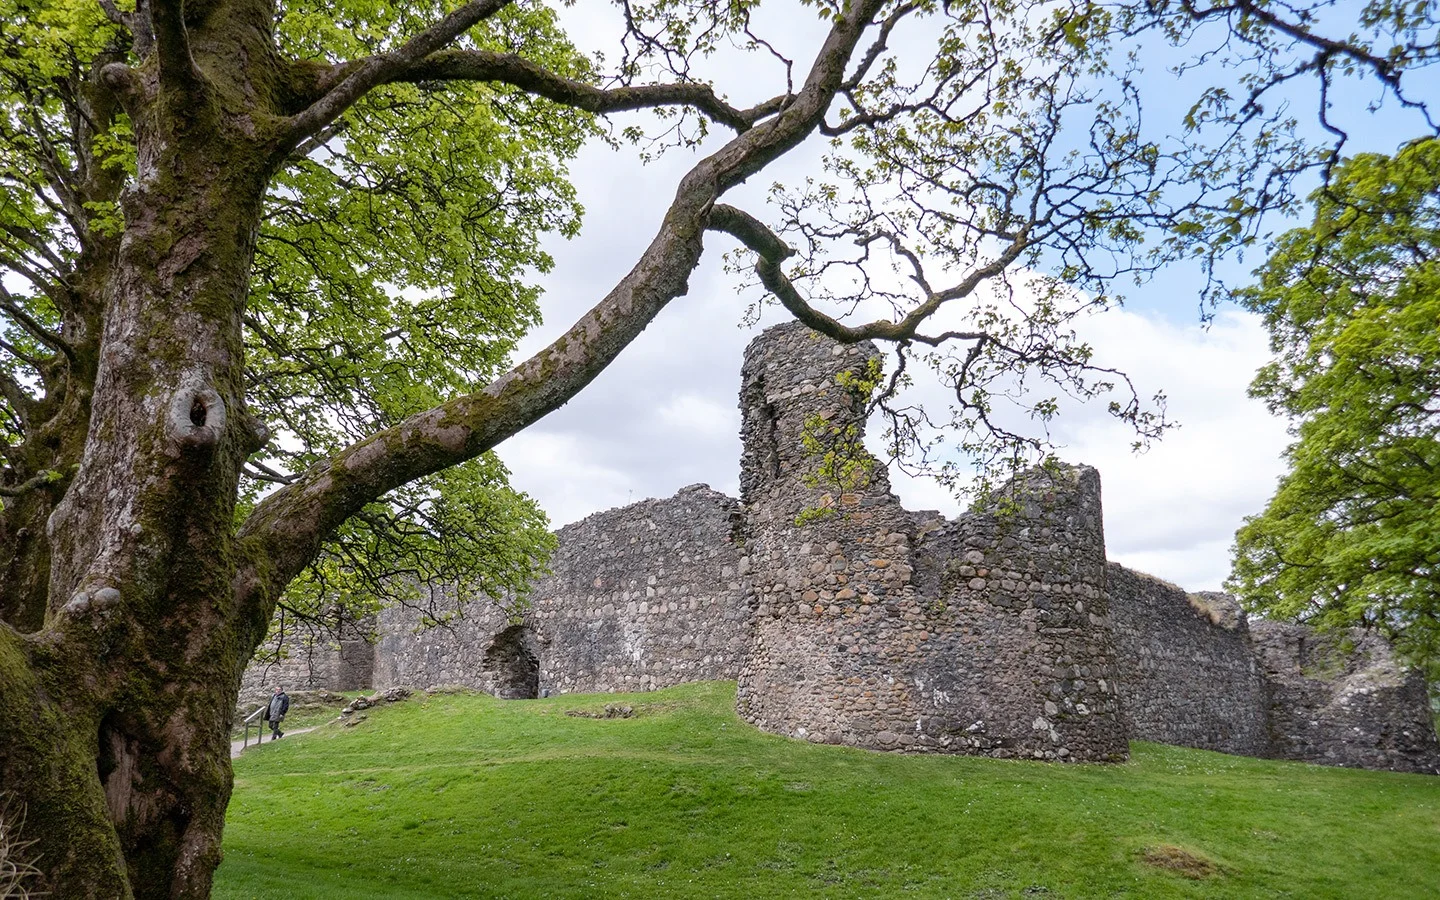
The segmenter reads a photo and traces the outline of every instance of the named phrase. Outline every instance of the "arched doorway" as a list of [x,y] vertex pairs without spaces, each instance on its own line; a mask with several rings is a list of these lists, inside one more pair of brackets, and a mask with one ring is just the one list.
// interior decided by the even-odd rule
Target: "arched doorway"
[[533,633],[526,625],[513,625],[498,634],[484,653],[482,671],[493,695],[501,699],[531,699],[539,697],[539,663]]

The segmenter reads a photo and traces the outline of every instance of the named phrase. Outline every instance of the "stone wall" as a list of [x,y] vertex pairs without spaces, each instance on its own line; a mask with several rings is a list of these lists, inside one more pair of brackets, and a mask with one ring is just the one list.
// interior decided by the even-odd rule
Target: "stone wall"
[[843,348],[795,324],[770,330],[748,348],[742,375],[743,438],[742,497],[747,507],[758,604],[755,645],[739,680],[739,714],[763,729],[818,741],[885,749],[929,750],[1052,759],[1120,759],[1127,749],[1110,678],[1111,652],[1104,620],[1104,552],[1097,477],[1093,470],[1057,467],[1010,485],[1004,514],[981,514],[922,527],[891,494],[884,469],[856,446],[834,448],[849,455],[858,479],[825,468],[826,455],[814,452],[817,436],[850,436],[856,445],[864,427],[865,399],[843,383],[863,375],[879,353],[869,344]]
[[649,690],[697,680],[735,678],[751,639],[750,583],[740,563],[741,518],[739,504],[702,484],[683,489],[670,499],[645,501],[588,517],[559,531],[561,549],[551,561],[553,573],[537,585],[527,622],[533,623],[541,645],[541,685],[552,692]]
[[374,623],[345,623],[336,631],[313,629],[297,626],[279,627],[261,648],[244,673],[238,703],[247,713],[270,696],[276,686],[284,686],[287,691],[325,689],[336,691],[348,691],[371,687],[375,681],[375,654],[370,642]]
[[1252,642],[1270,688],[1267,710],[1271,743],[1267,756],[1342,766],[1440,774],[1440,746],[1430,713],[1424,680],[1417,671],[1407,671],[1399,664],[1387,643],[1377,636],[1360,632],[1320,634],[1302,625],[1258,621],[1252,624]]
[[988,505],[923,535],[919,587],[938,620],[949,626],[931,648],[927,681],[945,694],[973,698],[983,714],[967,730],[991,755],[1009,755],[1008,748],[1036,758],[1123,759],[1128,751],[1116,693],[1114,648],[1107,625],[1104,548],[1099,476],[1089,467],[1056,466],[1032,471],[1003,487]]
[[392,608],[381,615],[375,682],[377,686],[465,685],[508,696],[537,693],[644,691],[697,680],[735,678],[750,641],[749,581],[739,563],[740,511],[737,502],[703,485],[694,485],[665,500],[649,500],[591,516],[558,531],[559,548],[550,562],[552,572],[534,585],[529,608],[514,616],[497,604],[470,603],[461,619],[422,632],[416,611]]
[[1215,593],[1188,593],[1173,585],[1112,563],[1107,570],[1122,705],[1131,738],[1233,753],[1344,766],[1440,774],[1440,751],[1421,674],[1403,669],[1383,639],[1357,631],[1346,634],[1321,634],[1306,626],[1247,619],[1232,596]]
[[1269,741],[1266,719],[1267,696],[1260,666],[1251,648],[1247,619],[1234,600],[1220,594],[1192,594],[1159,579],[1110,563],[1106,570],[1121,703],[1131,738],[1253,756],[1268,755]]
[[398,606],[386,608],[379,615],[374,672],[374,686],[378,688],[397,687],[423,688],[442,685],[459,685],[496,693],[495,677],[486,667],[487,654],[494,661],[493,644],[515,621],[505,604],[482,600],[458,606],[462,614],[459,618],[444,618],[441,624],[423,628],[429,610],[452,610],[458,607],[449,585],[430,588],[445,595],[428,598],[423,606],[411,607]]

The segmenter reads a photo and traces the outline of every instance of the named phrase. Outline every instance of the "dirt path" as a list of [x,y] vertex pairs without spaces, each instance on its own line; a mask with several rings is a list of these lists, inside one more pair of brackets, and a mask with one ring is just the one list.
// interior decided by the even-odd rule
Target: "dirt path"
[[[230,754],[232,759],[239,757],[244,749],[249,749],[258,746],[260,742],[259,740],[250,740],[248,748],[244,746],[245,741],[241,740],[231,742]],[[282,732],[286,736],[290,736],[302,734],[315,730],[318,726],[312,726]]]

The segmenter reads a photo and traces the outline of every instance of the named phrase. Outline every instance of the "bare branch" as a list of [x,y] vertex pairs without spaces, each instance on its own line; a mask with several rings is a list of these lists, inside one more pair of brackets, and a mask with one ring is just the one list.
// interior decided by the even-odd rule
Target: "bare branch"
[[[1420,113],[1432,130],[1440,129],[1440,125],[1432,116],[1429,104],[1407,96],[1402,81],[1406,60],[1403,55],[1379,55],[1356,40],[1330,38],[1318,33],[1306,23],[1314,17],[1301,10],[1294,21],[1286,20],[1272,6],[1259,4],[1252,0],[1239,0],[1202,7],[1192,0],[1181,0],[1181,9],[1196,22],[1239,15],[1261,23],[1273,31],[1315,49],[1315,57],[1300,68],[1318,70],[1322,79],[1322,91],[1327,87],[1329,62],[1338,58],[1348,60],[1357,67],[1368,71],[1391,91],[1401,104]],[[1336,131],[1324,118],[1322,107],[1322,125],[1328,131]],[[1430,45],[1424,49],[1433,54],[1437,48]]]
[[[983,282],[1000,274],[1025,251],[1027,244],[1024,231],[990,263],[975,268],[954,287],[932,293],[899,321],[877,320],[857,326],[849,326],[816,309],[804,300],[781,269],[781,263],[795,252],[765,225],[747,213],[726,205],[717,205],[711,212],[708,227],[731,234],[757,254],[756,272],[764,286],[774,294],[791,314],[811,328],[844,343],[875,339],[898,342],[916,341],[933,345],[952,339],[973,339],[982,337],[983,333],[949,332],[941,336],[928,336],[918,333],[918,329],[946,303],[972,294]],[[918,273],[918,259],[902,248],[897,248],[901,256],[908,258]]]
[[249,460],[246,464],[246,475],[259,480],[282,485],[290,484],[297,480],[299,476],[294,474],[285,474],[257,460]]
[[1236,0],[1232,3],[1216,5],[1206,8],[1199,7],[1191,0],[1183,0],[1182,6],[1191,17],[1197,20],[1239,13],[1263,23],[1272,29],[1314,48],[1327,56],[1343,56],[1372,71],[1375,76],[1393,89],[1399,85],[1399,69],[1389,60],[1378,56],[1358,44],[1326,38],[1301,24],[1284,20],[1268,8],[1257,5],[1253,0]]
[[289,155],[289,159],[294,162],[304,159],[317,150],[345,131],[347,126],[345,120],[339,120],[331,123],[308,137],[293,149]]

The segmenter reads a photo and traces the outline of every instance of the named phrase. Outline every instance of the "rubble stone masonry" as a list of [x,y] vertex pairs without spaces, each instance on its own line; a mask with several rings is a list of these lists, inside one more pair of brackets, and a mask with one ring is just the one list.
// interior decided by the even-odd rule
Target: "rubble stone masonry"
[[[1112,682],[1110,639],[1105,627],[1104,556],[1098,477],[1091,469],[1056,468],[1032,473],[1003,492],[1004,514],[979,513],[954,521],[916,522],[890,492],[884,469],[857,445],[863,428],[864,398],[844,385],[864,376],[879,352],[867,344],[844,348],[794,324],[769,331],[749,347],[742,375],[742,499],[749,513],[757,606],[755,646],[739,679],[739,712],[761,728],[817,741],[886,749],[931,750],[1046,759],[1116,760],[1128,750]],[[850,436],[848,452],[864,476],[839,483],[805,432]],[[815,520],[814,510],[834,510]]]
[[1107,583],[1118,666],[1117,680],[1131,738],[1253,756],[1268,755],[1270,744],[1266,720],[1267,692],[1264,673],[1253,649],[1246,616],[1232,598],[1222,594],[1193,594],[1160,580],[1110,562],[1107,568]]
[[645,691],[702,679],[737,679],[739,714],[762,729],[807,740],[883,750],[980,754],[1005,758],[1106,761],[1126,758],[1128,738],[1335,765],[1440,774],[1440,751],[1421,677],[1401,667],[1383,640],[1362,634],[1320,635],[1303,626],[1250,621],[1227,594],[1196,594],[1106,561],[1099,474],[1089,467],[1054,465],[1031,469],[955,520],[901,508],[882,465],[862,448],[867,381],[880,354],[871,345],[842,346],[793,323],[766,330],[747,350],[742,375],[741,500],[695,485],[668,499],[643,501],[562,527],[550,574],[535,584],[528,607],[470,602],[459,620],[423,631],[415,611],[395,608],[380,614],[373,646],[348,637],[344,645],[295,647],[280,669],[252,665],[244,684],[258,696],[278,679],[297,687],[466,685],[512,699],[565,692]]

